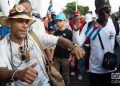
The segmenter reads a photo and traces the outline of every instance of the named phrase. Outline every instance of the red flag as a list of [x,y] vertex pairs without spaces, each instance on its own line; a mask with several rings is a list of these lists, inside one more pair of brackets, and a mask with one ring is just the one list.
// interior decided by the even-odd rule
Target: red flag
[[100,26],[96,21],[94,21],[94,25],[93,30],[97,30]]
[[80,32],[81,32],[83,28],[86,23],[85,20],[82,20],[81,23]]

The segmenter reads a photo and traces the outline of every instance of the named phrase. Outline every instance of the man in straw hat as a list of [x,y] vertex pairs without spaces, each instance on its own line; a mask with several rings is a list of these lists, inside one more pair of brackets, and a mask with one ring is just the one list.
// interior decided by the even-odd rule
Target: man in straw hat
[[[37,44],[32,37],[28,32],[29,29],[28,28],[31,24],[35,22],[34,18],[28,13],[23,5],[15,5],[10,11],[9,16],[1,19],[4,20],[4,25],[10,28],[11,29],[11,33],[6,36],[0,42],[0,53],[1,51],[0,60],[0,81],[5,81],[10,82],[12,86],[50,86],[49,81],[49,79],[45,70],[45,66],[43,60],[43,54]],[[43,48],[46,48],[51,47],[57,44],[58,45],[71,51],[71,55],[79,59],[80,56],[81,58],[84,54],[84,50],[68,40],[64,38],[60,38],[52,35],[46,36],[43,37],[44,34],[39,34],[39,30],[34,32],[37,36],[42,45]]]

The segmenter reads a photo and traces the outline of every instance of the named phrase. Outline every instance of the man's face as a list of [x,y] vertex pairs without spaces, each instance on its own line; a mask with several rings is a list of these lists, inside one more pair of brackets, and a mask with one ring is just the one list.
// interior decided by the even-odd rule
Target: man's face
[[105,7],[106,8],[101,8],[103,9],[99,10],[97,14],[98,14],[98,18],[102,20],[108,20],[109,16],[110,16],[111,8]]
[[22,39],[26,37],[27,33],[27,31],[29,20],[25,19],[14,19],[10,20],[10,24],[12,26],[10,27],[11,31],[11,35],[18,39]]

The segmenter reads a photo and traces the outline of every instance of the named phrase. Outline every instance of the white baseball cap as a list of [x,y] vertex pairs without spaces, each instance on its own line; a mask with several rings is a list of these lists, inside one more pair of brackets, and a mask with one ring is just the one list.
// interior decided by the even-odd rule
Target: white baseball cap
[[92,21],[92,15],[89,13],[87,13],[84,18],[85,18],[85,21],[88,22]]

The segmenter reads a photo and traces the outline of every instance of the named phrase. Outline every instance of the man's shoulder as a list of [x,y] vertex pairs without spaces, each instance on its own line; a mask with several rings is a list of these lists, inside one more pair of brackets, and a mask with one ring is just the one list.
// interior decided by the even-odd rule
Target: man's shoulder
[[41,26],[45,24],[39,19],[35,19],[35,22],[29,27],[37,26]]
[[0,47],[3,46],[1,47],[5,47],[4,44],[5,46],[8,42],[7,38],[8,40],[8,35],[7,35],[1,40],[0,41]]

